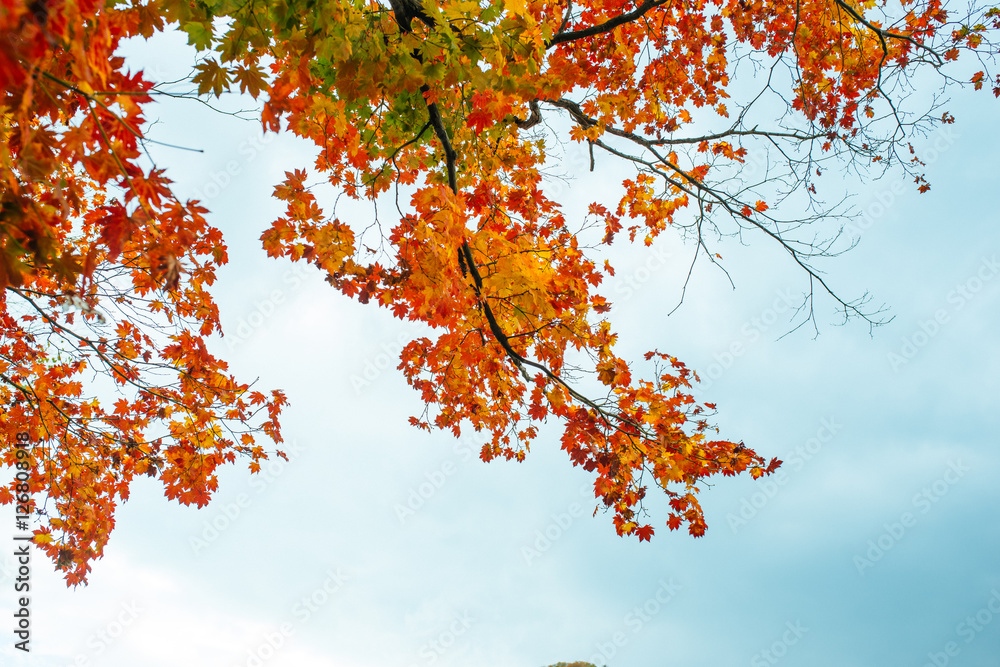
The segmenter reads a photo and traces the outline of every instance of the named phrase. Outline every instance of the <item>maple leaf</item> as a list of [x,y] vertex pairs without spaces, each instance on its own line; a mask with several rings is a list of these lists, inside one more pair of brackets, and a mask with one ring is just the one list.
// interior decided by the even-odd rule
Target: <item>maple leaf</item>
[[[240,65],[232,72],[233,80],[238,83],[241,93],[248,93],[255,99],[259,96],[261,92],[267,89],[267,80],[262,70],[255,66],[246,66]],[[223,79],[222,83],[223,89],[228,81]],[[213,84],[213,92],[215,88]],[[202,92],[200,88],[198,92]],[[216,93],[217,96],[221,93]]]
[[177,290],[179,284],[180,270],[180,263],[174,253],[168,251],[166,252],[156,252],[152,253],[150,261],[150,266],[155,279],[162,284],[163,288],[169,291]]
[[518,15],[522,15],[526,13],[527,9],[526,4],[526,0],[503,0],[504,7],[511,12]]
[[108,259],[112,261],[117,259],[126,243],[130,238],[135,228],[134,220],[126,213],[124,206],[116,203],[103,209],[105,215],[96,222],[100,229],[100,238],[103,244],[107,246]]
[[[192,80],[198,87],[198,94],[204,94],[211,92],[217,97],[221,96],[223,92],[227,90],[230,80],[230,71],[213,59],[206,59],[196,65],[196,73]],[[245,90],[251,85],[259,93],[260,89],[257,80],[253,79],[249,71],[245,69],[241,79],[237,72],[237,79]]]

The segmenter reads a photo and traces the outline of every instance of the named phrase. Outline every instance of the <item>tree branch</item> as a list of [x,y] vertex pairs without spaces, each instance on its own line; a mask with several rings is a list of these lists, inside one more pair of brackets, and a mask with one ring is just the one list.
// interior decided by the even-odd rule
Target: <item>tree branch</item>
[[862,24],[877,35],[881,43],[883,54],[881,65],[885,60],[888,55],[888,50],[886,38],[894,39],[908,42],[919,48],[928,52],[934,56],[939,65],[944,64],[944,59],[938,52],[916,40],[911,36],[905,35],[882,29],[876,26],[863,17],[858,11],[842,0],[835,0],[836,4],[858,22]]
[[[672,178],[657,170],[668,182],[690,196],[700,199],[705,195],[725,209],[733,218],[746,222],[777,242],[807,274],[811,282],[815,282],[822,286],[823,290],[842,306],[846,315],[852,312],[873,326],[879,323],[864,313],[855,304],[844,301],[803,258],[803,254],[778,232],[770,229],[760,221],[744,214],[741,209],[744,203],[733,197],[728,197],[717,190],[693,177],[657,151],[657,143],[641,136],[606,125],[604,129],[608,134],[626,139],[650,152],[657,163],[671,170],[678,178]],[[557,100],[545,100],[553,105],[567,110],[573,120],[585,128],[595,125],[599,121],[586,115],[578,104],[565,98]],[[596,140],[591,143],[618,157],[653,168],[653,163],[619,151],[600,140]],[[794,138],[811,138],[805,134]]]
[[[546,377],[564,387],[569,394],[595,411],[608,426],[627,433],[631,432],[621,428],[625,425],[649,438],[655,437],[644,431],[641,424],[627,416],[608,411],[577,391],[561,378],[544,365],[524,357],[514,350],[507,335],[503,330],[482,290],[483,282],[467,239],[464,239],[460,248],[460,258],[464,259],[464,265],[472,277],[474,290],[481,309],[486,318],[491,332],[504,352],[521,372],[526,381],[530,382],[531,378],[524,367],[526,365],[541,371]],[[425,84],[420,88],[424,95],[430,121],[445,153],[449,185],[454,194],[458,194],[457,174],[456,169],[457,154],[453,146],[436,103],[427,101],[429,86]]]
[[547,49],[562,43],[578,40],[609,32],[619,26],[633,21],[641,17],[651,9],[666,4],[667,0],[647,0],[633,11],[615,17],[603,23],[591,27],[565,33],[561,31],[565,24],[565,19],[560,30],[546,45]]

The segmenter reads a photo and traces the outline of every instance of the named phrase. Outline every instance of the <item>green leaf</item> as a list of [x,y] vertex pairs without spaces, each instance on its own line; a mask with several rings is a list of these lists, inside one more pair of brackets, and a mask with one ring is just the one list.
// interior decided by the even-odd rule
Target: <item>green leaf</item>
[[211,28],[206,24],[199,22],[186,22],[181,25],[181,29],[188,34],[188,43],[200,50],[208,50],[211,45],[213,34]]

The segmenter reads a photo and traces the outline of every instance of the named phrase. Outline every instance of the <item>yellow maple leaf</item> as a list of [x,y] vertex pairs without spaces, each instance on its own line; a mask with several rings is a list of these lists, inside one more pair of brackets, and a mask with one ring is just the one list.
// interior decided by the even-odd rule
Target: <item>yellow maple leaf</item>
[[506,10],[520,16],[525,14],[527,11],[526,0],[504,0],[504,5]]

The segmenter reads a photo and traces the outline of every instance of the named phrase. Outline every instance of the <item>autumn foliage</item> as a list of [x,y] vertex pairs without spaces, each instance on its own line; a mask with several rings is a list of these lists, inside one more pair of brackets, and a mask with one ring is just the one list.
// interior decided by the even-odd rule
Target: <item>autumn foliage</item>
[[[650,539],[644,501],[651,486],[667,494],[666,526],[700,535],[706,530],[697,492],[713,475],[767,474],[778,466],[742,444],[715,438],[706,418],[715,405],[699,405],[690,394],[694,373],[671,355],[654,351],[632,364],[618,355],[601,284],[615,269],[599,259],[601,247],[624,241],[651,244],[667,229],[693,237],[696,254],[708,249],[701,231],[727,224],[779,244],[845,315],[867,316],[856,302],[841,300],[810,265],[816,247],[794,235],[800,225],[830,213],[817,194],[817,176],[839,160],[906,169],[921,190],[928,187],[906,137],[952,116],[903,110],[901,88],[916,69],[959,67],[961,51],[992,57],[1000,15],[994,8],[949,8],[939,0],[888,2],[843,0],[584,1],[512,0],[340,0],[186,1],[0,0],[0,424],[4,461],[11,466],[16,432],[29,431],[34,442],[32,485],[39,522],[35,540],[75,584],[84,581],[92,560],[100,556],[135,474],[159,478],[169,498],[202,505],[216,487],[216,469],[244,454],[253,472],[280,436],[278,419],[285,397],[256,390],[228,374],[225,362],[208,351],[206,338],[221,331],[210,287],[228,254],[201,204],[174,198],[168,177],[144,158],[145,109],[161,89],[114,54],[124,39],[180,27],[200,53],[191,82],[203,96],[243,93],[259,100],[265,130],[292,132],[315,143],[317,157],[274,187],[287,210],[261,238],[268,255],[313,263],[343,294],[431,326],[434,335],[411,340],[401,354],[400,369],[428,407],[411,421],[420,428],[477,429],[490,435],[481,458],[522,459],[546,419],[562,424],[561,445],[574,463],[593,473],[595,498],[611,511],[617,533]],[[616,201],[592,201],[586,220],[567,220],[544,175],[559,139],[585,146],[592,162],[611,159],[627,168]],[[332,219],[309,185],[321,179],[355,200],[391,201],[392,224],[372,230],[367,220]],[[983,69],[968,82],[1000,96],[1000,79]],[[768,165],[766,178],[748,181],[739,168],[755,157]],[[778,108],[754,106],[765,92],[783,102]],[[738,77],[761,84],[751,93]]]

